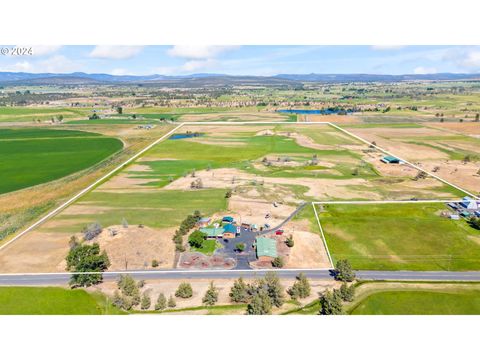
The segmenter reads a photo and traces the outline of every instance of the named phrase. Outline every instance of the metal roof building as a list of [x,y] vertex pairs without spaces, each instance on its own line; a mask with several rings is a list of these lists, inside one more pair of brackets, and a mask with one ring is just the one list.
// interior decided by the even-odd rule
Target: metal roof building
[[203,228],[199,230],[207,236],[207,238],[215,238],[223,236],[224,230],[223,228]]
[[256,239],[256,248],[257,258],[266,257],[274,258],[277,257],[276,239],[273,239],[265,237],[259,237],[257,238]]

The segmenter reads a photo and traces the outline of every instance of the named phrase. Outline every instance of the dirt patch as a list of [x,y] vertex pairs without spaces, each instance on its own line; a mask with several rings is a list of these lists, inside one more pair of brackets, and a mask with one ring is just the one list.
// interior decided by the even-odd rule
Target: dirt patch
[[[176,228],[156,229],[150,228],[145,226],[141,228],[135,225],[129,225],[127,229],[119,225],[104,229],[104,231],[94,240],[100,244],[100,248],[105,250],[109,257],[111,264],[108,270],[147,269],[152,269],[151,263],[154,259],[158,261],[159,265],[157,268],[174,268],[173,264],[175,255],[175,247],[172,238]],[[113,237],[110,230],[114,230],[118,233]]]
[[186,269],[230,269],[234,267],[236,263],[235,259],[223,257],[219,255],[207,256],[203,254],[195,252],[194,253],[186,252],[187,253],[182,253],[178,262],[178,267]]
[[305,121],[314,122],[329,122],[342,124],[346,124],[361,123],[362,121],[357,117],[353,115],[327,115],[311,114],[306,115],[298,115],[298,122],[307,122]]

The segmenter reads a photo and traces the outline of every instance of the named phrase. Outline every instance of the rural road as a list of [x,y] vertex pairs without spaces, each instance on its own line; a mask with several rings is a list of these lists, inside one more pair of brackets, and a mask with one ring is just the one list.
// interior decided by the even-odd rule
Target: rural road
[[[120,274],[127,273],[140,280],[169,279],[234,279],[241,277],[248,278],[263,277],[269,270],[200,270],[196,271],[188,270],[157,270],[153,271],[104,272],[104,280],[116,280]],[[363,280],[392,280],[415,281],[480,281],[480,271],[464,272],[432,271],[356,271],[357,278]],[[41,274],[0,274],[0,286],[16,286],[27,285],[32,286],[55,285],[63,285],[67,284],[70,278],[70,273],[43,273]],[[309,279],[331,279],[332,275],[330,269],[298,269],[296,270],[284,269],[274,271],[282,278],[294,278],[298,273],[303,272]]]

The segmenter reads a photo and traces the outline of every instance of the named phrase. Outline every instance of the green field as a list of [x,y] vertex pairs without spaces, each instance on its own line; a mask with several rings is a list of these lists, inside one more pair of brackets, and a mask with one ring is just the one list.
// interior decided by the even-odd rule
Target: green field
[[89,222],[98,221],[104,226],[108,226],[121,223],[123,218],[127,219],[129,223],[138,224],[161,228],[176,226],[188,215],[199,209],[204,215],[226,210],[227,202],[224,189],[206,189],[194,191],[180,191],[164,190],[157,193],[141,192],[118,193],[95,191],[85,196],[79,204],[87,204],[97,206],[106,206],[110,207],[109,211],[91,214],[77,215],[68,215],[60,214],[57,219],[74,219],[83,220],[82,224],[65,228],[61,226],[56,227],[55,231],[79,231]]
[[24,122],[38,120],[49,120],[54,117],[62,116],[66,119],[73,118],[77,118],[88,115],[92,110],[88,108],[63,108],[29,107],[0,107],[0,122],[18,122],[16,121]]
[[425,290],[397,290],[392,291],[379,291],[368,296],[350,310],[350,314],[355,315],[480,315],[480,290],[444,290],[446,291],[436,290],[431,291]]
[[5,193],[40,184],[57,179],[92,166],[116,152],[122,149],[123,143],[117,139],[86,132],[38,128],[36,129],[5,129],[0,132],[0,153],[2,157],[0,164],[0,172],[2,179],[0,186],[0,193]]
[[324,206],[325,211],[319,213],[320,219],[333,260],[348,258],[355,269],[370,270],[440,270],[454,271],[469,270],[480,270],[480,231],[473,229],[463,220],[455,221],[440,216],[440,212],[447,209],[444,204],[390,204],[372,205],[328,205]]
[[99,315],[106,314],[111,315],[122,313],[110,304],[105,296],[100,293],[90,293],[80,289],[73,290],[53,287],[0,287],[0,315]]

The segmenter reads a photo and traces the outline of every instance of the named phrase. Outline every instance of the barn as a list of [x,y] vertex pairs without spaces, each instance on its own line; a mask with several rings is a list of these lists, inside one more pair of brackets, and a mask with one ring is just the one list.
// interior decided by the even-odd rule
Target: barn
[[401,160],[393,156],[386,156],[382,158],[381,161],[387,164],[399,164]]
[[276,239],[273,239],[265,237],[257,237],[256,240],[256,254],[258,259],[262,261],[271,261],[275,258],[277,257]]

